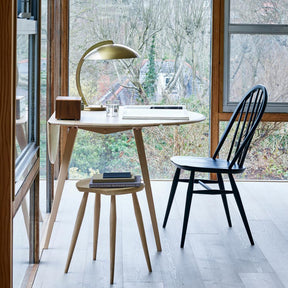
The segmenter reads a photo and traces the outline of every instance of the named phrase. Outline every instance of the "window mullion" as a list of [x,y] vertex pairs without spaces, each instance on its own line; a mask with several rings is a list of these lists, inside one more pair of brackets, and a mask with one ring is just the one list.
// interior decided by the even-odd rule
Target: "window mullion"
[[235,33],[240,34],[278,34],[276,35],[283,34],[288,34],[288,25],[262,24],[228,24],[228,32],[231,34]]

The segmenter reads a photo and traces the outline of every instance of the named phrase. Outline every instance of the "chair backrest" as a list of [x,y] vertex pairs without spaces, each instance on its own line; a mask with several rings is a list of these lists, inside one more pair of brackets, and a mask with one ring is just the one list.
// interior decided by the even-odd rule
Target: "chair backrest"
[[[266,106],[268,98],[267,92],[265,87],[261,85],[257,85],[252,88],[242,99],[237,106],[231,117],[227,126],[221,138],[213,156],[213,160],[218,156],[223,145],[228,136],[231,141],[230,147],[227,156],[227,161],[230,161],[229,169],[235,164],[238,164],[239,167],[243,167],[244,163],[248,150],[250,144],[256,129],[264,113]],[[231,131],[232,136],[230,138],[229,132]],[[234,128],[236,130],[233,132]]]

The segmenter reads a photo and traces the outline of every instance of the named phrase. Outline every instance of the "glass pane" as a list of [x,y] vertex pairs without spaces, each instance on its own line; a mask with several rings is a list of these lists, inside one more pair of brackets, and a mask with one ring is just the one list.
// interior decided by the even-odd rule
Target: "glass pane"
[[[46,178],[46,137],[47,117],[46,113],[47,97],[46,92],[47,85],[46,87],[47,75],[47,18],[47,0],[41,2],[41,64],[40,95],[40,151],[40,178]],[[42,194],[42,190],[41,191]]]
[[[84,93],[90,103],[103,104],[110,98],[117,98],[122,105],[133,104],[185,104],[187,109],[200,112],[209,118],[209,99],[211,20],[211,2],[206,0],[193,1],[187,0],[167,0],[151,1],[138,0],[114,1],[101,1],[91,0],[84,2],[70,0],[70,96],[78,95],[75,81],[76,67],[83,53],[91,46],[100,41],[111,39],[116,43],[127,45],[139,52],[140,58],[128,61],[84,62],[81,72],[81,85]],[[104,171],[111,170],[138,169],[139,165],[133,136],[130,132],[105,136],[79,131],[72,157],[70,172],[70,177],[88,175],[96,170]],[[146,129],[144,133],[147,156],[152,178],[164,178],[171,177],[169,168],[171,155],[180,151],[208,155],[208,136],[209,126],[202,123],[198,126],[192,125],[179,129],[173,127]],[[202,149],[198,150],[201,145]]]
[[287,12],[288,6],[288,0],[273,0],[269,1],[263,0],[230,0],[230,23],[235,24],[288,24],[288,16]]
[[[246,169],[244,173],[237,175],[237,179],[274,180],[288,180],[288,173],[287,169],[288,165],[288,124],[279,122],[261,122],[257,130],[256,131],[246,159],[245,165]],[[221,122],[220,129],[220,135],[224,132],[227,122]],[[227,155],[229,147],[227,145],[224,148],[224,154],[221,155]]]
[[232,34],[230,40],[230,61],[229,82],[230,86],[229,93],[229,101],[238,102],[243,95],[253,86],[257,84],[262,84],[266,86],[269,97],[269,102],[288,102],[288,87],[287,83],[288,75],[287,65],[288,61],[288,51],[287,46],[288,40],[288,36],[272,35],[252,35]]
[[[136,174],[141,174],[135,140],[132,131],[112,134],[110,135],[99,135],[79,129],[71,160],[69,172],[69,178],[74,179],[89,177],[96,173],[101,173],[109,171],[132,171]],[[144,129],[143,134],[150,176],[153,179],[171,179],[175,171],[170,161],[171,155],[203,155],[208,156],[209,150],[209,121],[190,125],[185,125],[177,127],[169,126]],[[200,105],[196,109],[201,113],[206,114],[207,106],[203,107],[199,111]]]
[[17,35],[17,76],[16,99],[16,147],[15,151],[16,155],[16,160],[28,143],[28,103],[29,105],[28,96],[29,87],[28,89],[29,77],[29,56],[28,52],[29,46],[28,39],[29,35]]

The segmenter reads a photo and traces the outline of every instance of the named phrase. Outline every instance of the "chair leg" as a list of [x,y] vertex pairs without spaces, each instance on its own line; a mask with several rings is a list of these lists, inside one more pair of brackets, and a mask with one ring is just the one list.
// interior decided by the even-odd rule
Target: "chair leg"
[[182,231],[181,244],[181,248],[185,247],[184,246],[185,239],[186,235],[187,227],[189,216],[192,199],[194,182],[194,178],[195,172],[193,171],[191,171],[188,187],[187,192],[185,208],[184,218]]
[[143,248],[149,272],[152,272],[152,269],[149,254],[146,238],[145,233],[142,216],[138,199],[136,193],[132,193],[132,195],[134,210],[137,222],[139,232]]
[[114,276],[115,258],[115,254],[116,234],[116,200],[115,195],[111,195],[110,217],[110,284],[113,284],[114,280]]
[[237,204],[243,222],[250,241],[251,245],[254,245],[254,241],[252,235],[248,222],[242,201],[235,181],[232,175],[229,174],[229,177],[233,192],[235,200]]
[[[222,193],[221,195],[223,204],[224,206],[225,212],[229,227],[232,227],[232,224],[229,210],[226,194]],[[222,176],[220,173],[217,174],[219,186],[220,190],[225,191],[225,188]]]
[[170,212],[172,204],[175,194],[177,187],[180,174],[181,169],[177,168],[175,173],[171,188],[168,202],[165,215],[163,224],[163,228],[165,228],[167,223],[167,222]]
[[70,246],[68,255],[65,268],[65,273],[67,273],[69,269],[70,264],[73,254],[74,250],[77,240],[78,236],[81,226],[82,222],[86,207],[88,196],[89,192],[84,192],[80,206],[78,212],[74,228]]
[[95,196],[94,216],[94,224],[93,241],[93,260],[96,260],[97,250],[98,242],[99,224],[100,218],[101,200],[101,194],[96,193]]

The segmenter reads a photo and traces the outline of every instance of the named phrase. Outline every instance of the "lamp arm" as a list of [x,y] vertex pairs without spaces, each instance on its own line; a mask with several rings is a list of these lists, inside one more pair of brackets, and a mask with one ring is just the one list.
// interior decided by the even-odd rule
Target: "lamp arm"
[[105,40],[107,41],[102,41],[97,43],[93,45],[85,51],[85,52],[80,59],[76,70],[76,84],[78,92],[81,98],[84,105],[87,106],[88,104],[85,98],[81,88],[80,77],[81,69],[84,62],[86,56],[93,50],[98,47],[109,44],[113,44],[113,41],[111,40]]

